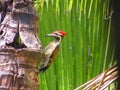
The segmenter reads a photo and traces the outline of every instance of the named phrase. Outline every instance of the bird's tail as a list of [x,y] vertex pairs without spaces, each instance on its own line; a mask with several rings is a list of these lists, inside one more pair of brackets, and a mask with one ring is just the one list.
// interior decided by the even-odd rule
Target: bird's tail
[[44,53],[43,55],[42,58],[41,62],[42,61],[40,65],[39,72],[41,73],[45,72],[48,68],[48,61],[49,61],[47,57],[46,58]]
[[47,66],[41,66],[41,69],[40,67],[39,72],[43,72],[42,73],[46,71],[48,68]]

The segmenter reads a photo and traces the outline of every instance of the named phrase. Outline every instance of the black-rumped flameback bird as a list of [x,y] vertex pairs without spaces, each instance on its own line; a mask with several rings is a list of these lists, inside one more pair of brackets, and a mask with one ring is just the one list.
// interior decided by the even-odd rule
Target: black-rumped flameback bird
[[40,69],[40,73],[41,72],[47,71],[45,70],[49,68],[49,67],[55,59],[57,57],[60,47],[60,43],[62,40],[65,35],[66,37],[66,33],[64,31],[58,30],[50,34],[47,34],[47,36],[52,37],[55,39],[51,42],[49,42],[51,43],[47,45],[44,51],[45,54],[43,59],[42,60],[42,64]]

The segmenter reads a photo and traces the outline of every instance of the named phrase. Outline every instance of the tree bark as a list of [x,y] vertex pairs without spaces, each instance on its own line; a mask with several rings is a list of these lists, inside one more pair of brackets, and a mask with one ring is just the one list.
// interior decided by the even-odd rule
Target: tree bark
[[43,53],[42,45],[37,35],[38,29],[38,17],[36,12],[34,8],[34,2],[31,0],[2,0],[0,4],[0,47],[0,90],[38,90],[39,83],[38,82],[38,72],[39,74],[38,68],[39,64],[44,52]]

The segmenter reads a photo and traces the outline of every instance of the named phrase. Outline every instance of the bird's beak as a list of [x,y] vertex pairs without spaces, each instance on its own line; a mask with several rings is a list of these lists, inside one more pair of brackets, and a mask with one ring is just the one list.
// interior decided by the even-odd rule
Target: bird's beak
[[56,35],[54,34],[47,34],[44,36],[53,37]]

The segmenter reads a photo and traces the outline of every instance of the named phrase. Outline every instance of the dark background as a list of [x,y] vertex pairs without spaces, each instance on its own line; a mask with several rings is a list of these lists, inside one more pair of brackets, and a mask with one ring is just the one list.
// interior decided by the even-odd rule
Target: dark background
[[[115,53],[116,59],[118,63],[119,75],[120,77],[120,0],[112,0],[113,2],[113,24],[115,28],[116,36],[116,49]],[[120,78],[119,76],[117,89],[118,90],[120,89]]]

